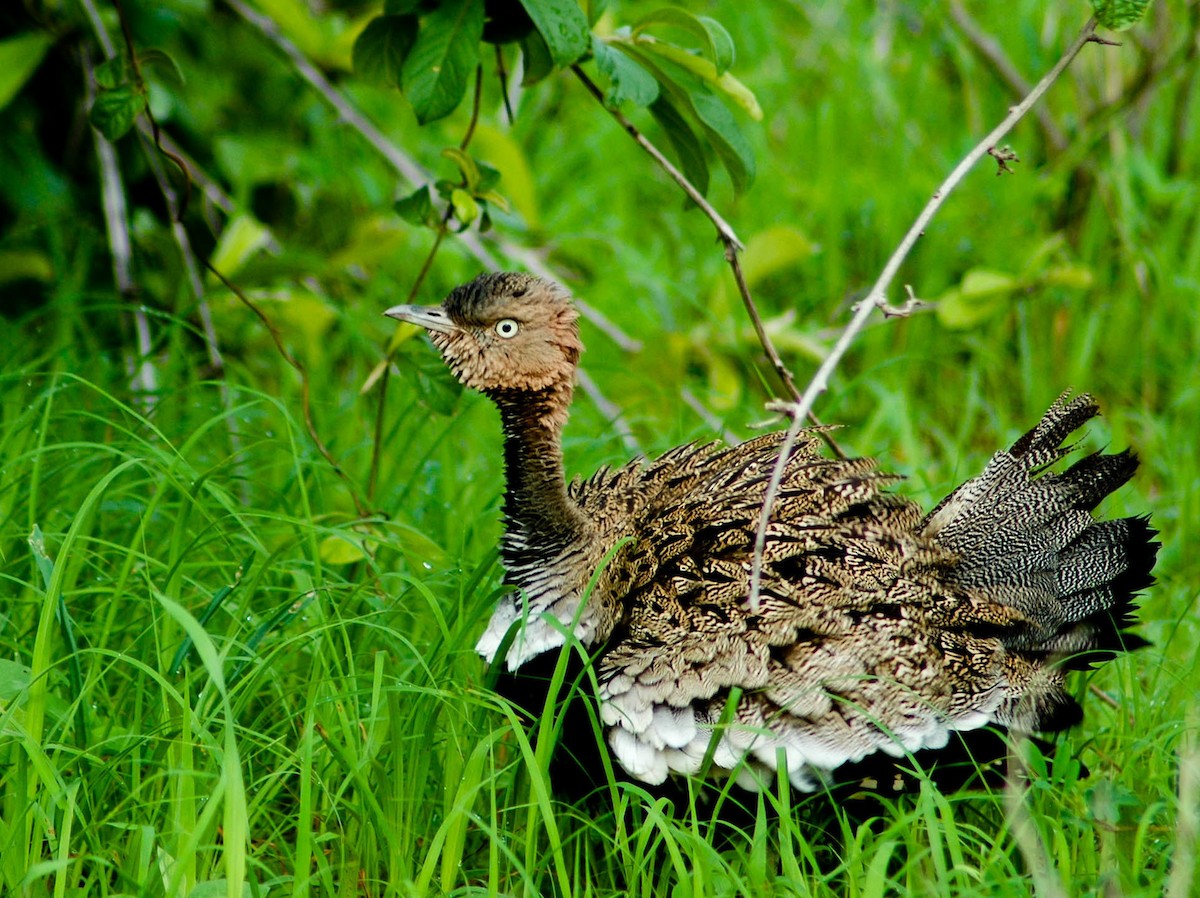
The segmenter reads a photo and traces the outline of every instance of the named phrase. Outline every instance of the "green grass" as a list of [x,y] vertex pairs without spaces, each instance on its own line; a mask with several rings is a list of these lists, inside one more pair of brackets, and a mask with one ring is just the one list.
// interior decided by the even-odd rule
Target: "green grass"
[[[108,286],[108,251],[82,186],[70,208],[27,211],[4,240],[43,251],[57,275],[28,296],[0,284],[25,310],[5,322],[0,388],[0,894],[41,895],[283,895],[1016,896],[1035,888],[1003,794],[917,792],[863,822],[781,786],[757,799],[731,789],[724,800],[751,802],[745,833],[714,832],[707,803],[664,807],[633,785],[613,783],[601,808],[559,802],[546,775],[546,750],[492,691],[472,647],[498,595],[499,424],[485,400],[463,395],[449,415],[433,411],[411,372],[394,377],[387,394],[378,487],[365,520],[304,428],[299,379],[243,307],[217,291],[210,296],[228,363],[224,385],[208,378],[174,250],[153,202],[140,209],[137,257],[152,300],[158,397],[130,394],[124,312]],[[1138,104],[1110,119],[1093,112],[1138,65],[1137,43],[1174,48],[1170,21],[1128,36],[1122,50],[1091,48],[1049,99],[1060,125],[1081,129],[1067,154],[1048,156],[1032,123],[1011,137],[1023,160],[1013,178],[976,171],[931,227],[900,279],[935,299],[977,267],[1035,278],[969,330],[948,330],[933,313],[873,326],[857,344],[817,408],[843,445],[909,477],[899,488],[929,505],[1025,428],[1067,386],[1094,391],[1106,413],[1085,444],[1136,447],[1144,463],[1135,481],[1106,503],[1105,514],[1152,513],[1163,543],[1156,585],[1144,598],[1141,630],[1155,645],[1077,680],[1086,721],[1058,741],[1052,775],[1039,764],[1022,804],[1065,895],[1196,895],[1200,880],[1186,865],[1200,798],[1180,794],[1182,755],[1197,761],[1199,544],[1200,280],[1196,133],[1174,127],[1190,71],[1166,72]],[[757,185],[740,199],[719,183],[712,197],[745,239],[787,223],[818,247],[756,285],[772,324],[801,382],[856,291],[864,290],[939,178],[1012,101],[937,11],[847,2],[776,8],[713,7],[739,44],[738,75],[758,93],[768,121],[750,128],[761,161]],[[650,454],[711,432],[678,397],[685,385],[743,436],[771,387],[707,224],[568,77],[527,92],[512,135],[534,174],[542,242],[579,292],[649,347],[628,355],[585,322],[586,365]],[[389,171],[240,26],[222,22],[246,68],[293,99],[283,110],[240,96],[232,68],[196,83],[221,50],[212,35],[154,32],[189,75],[167,128],[251,140],[255,117],[302,154],[290,213],[260,209],[285,249],[240,271],[241,286],[277,294],[262,304],[310,373],[315,425],[348,478],[366,492],[378,393],[358,394],[391,332],[378,311],[404,297],[431,238],[394,225]],[[1045,70],[1085,17],[1087,9],[1025,1],[979,15],[1027,76]],[[347,83],[359,102],[429,166],[461,133],[466,114],[417,132],[392,94]],[[629,454],[601,411],[580,397],[567,436],[568,468],[584,474]],[[476,270],[451,241],[420,297],[428,302]],[[1094,171],[1094,189],[1063,219],[1070,175],[1082,160]],[[200,145],[196,152],[248,199],[258,185]],[[1088,272],[1089,288],[1032,281],[1067,265]],[[1159,16],[1183,17],[1180,4],[1159,3]]]

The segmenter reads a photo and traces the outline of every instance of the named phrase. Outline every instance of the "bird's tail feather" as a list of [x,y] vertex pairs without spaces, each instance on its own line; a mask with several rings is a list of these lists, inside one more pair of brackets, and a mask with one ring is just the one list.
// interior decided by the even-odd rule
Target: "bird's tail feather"
[[1048,410],[1036,427],[990,460],[983,473],[952,492],[924,519],[922,532],[953,552],[957,560],[948,576],[957,584],[1019,610],[1030,625],[1007,634],[1005,641],[1012,650],[1041,655],[1077,668],[1146,644],[1144,639],[1124,631],[1132,624],[1137,593],[1154,582],[1151,573],[1159,545],[1146,516],[1097,521],[1092,514],[1099,502],[1131,478],[1139,462],[1132,452],[1090,454],[1059,473],[1046,470],[1073,448],[1062,445],[1067,436],[1098,414],[1098,407],[1087,393],[1071,399],[1064,393]]

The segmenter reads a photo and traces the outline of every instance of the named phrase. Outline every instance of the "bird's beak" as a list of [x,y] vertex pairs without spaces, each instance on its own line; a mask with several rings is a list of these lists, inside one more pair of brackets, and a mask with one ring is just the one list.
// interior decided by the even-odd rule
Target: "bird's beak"
[[389,317],[417,325],[431,331],[443,333],[452,333],[458,329],[441,306],[397,305],[386,310],[383,314]]

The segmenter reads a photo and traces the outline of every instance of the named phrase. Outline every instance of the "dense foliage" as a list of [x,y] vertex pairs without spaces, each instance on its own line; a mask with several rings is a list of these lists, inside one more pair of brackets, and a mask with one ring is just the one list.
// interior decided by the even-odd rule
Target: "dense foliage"
[[[899,488],[930,505],[1071,386],[1096,393],[1107,416],[1086,442],[1137,448],[1144,467],[1105,512],[1152,513],[1165,547],[1142,613],[1153,646],[1076,682],[1088,713],[1020,793],[919,794],[884,805],[870,821],[785,789],[751,801],[746,833],[713,832],[706,805],[669,806],[615,783],[599,807],[555,800],[545,772],[548,749],[492,690],[472,646],[498,593],[499,427],[490,406],[451,384],[425,341],[378,314],[411,294],[429,303],[485,267],[546,266],[585,300],[586,384],[567,432],[568,467],[583,473],[692,439],[748,435],[780,388],[746,317],[712,226],[595,99],[572,64],[680,166],[743,238],[745,271],[773,340],[802,384],[939,180],[1060,55],[1092,11],[1085,2],[987,4],[907,3],[712,4],[669,12],[658,2],[530,3],[436,2],[30,0],[0,8],[0,657],[0,894],[305,894],[984,895],[1194,894],[1200,786],[1197,728],[1200,459],[1197,452],[1200,264],[1195,2],[1159,2],[1141,23],[1086,48],[1042,106],[1007,139],[1021,161],[975,170],[927,230],[900,276],[933,310],[875,324],[859,339],[816,409],[843,445],[909,477]],[[1146,4],[1095,2],[1119,17]]]

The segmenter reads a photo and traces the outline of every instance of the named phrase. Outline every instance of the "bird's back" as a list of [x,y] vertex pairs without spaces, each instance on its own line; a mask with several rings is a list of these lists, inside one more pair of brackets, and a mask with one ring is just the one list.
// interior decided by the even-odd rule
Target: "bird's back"
[[998,453],[983,476],[962,486],[925,519],[916,505],[883,489],[891,481],[868,461],[823,459],[811,435],[791,456],[768,530],[758,609],[747,602],[756,527],[782,434],[767,435],[732,448],[694,445],[572,485],[569,493],[597,530],[595,555],[614,546],[587,601],[604,610],[597,640],[601,714],[615,757],[630,775],[649,783],[710,769],[735,774],[748,786],[783,763],[795,787],[812,790],[840,767],[879,752],[894,756],[944,746],[953,734],[992,724],[1029,730],[1055,730],[1075,722],[1079,708],[1063,688],[1065,654],[1121,648],[1132,592],[1148,584],[1154,553],[1150,530],[1138,518],[1096,523],[1090,513],[1099,500],[1126,480],[1137,463],[1128,455],[1091,455],[1063,474],[1038,473],[1061,455],[1062,438],[1097,412],[1089,398],[1058,402],[1034,431],[1007,452]]

